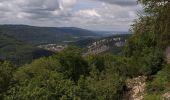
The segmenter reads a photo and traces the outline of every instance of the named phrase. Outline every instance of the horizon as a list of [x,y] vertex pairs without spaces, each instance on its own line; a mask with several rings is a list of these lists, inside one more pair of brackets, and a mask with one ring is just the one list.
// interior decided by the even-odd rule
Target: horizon
[[23,26],[34,27],[47,28],[75,28],[82,29],[94,32],[126,32],[130,33],[130,31],[123,31],[119,30],[121,31],[107,30],[92,30],[78,27],[70,27],[72,26],[68,27],[67,26],[65,27],[59,27],[61,26],[57,27],[53,26],[52,27],[48,26],[37,26],[33,25],[21,24],[0,24],[0,26]]
[[133,22],[134,20],[138,18],[137,13],[141,11],[142,13],[142,6],[138,5],[136,0],[127,0],[129,1],[121,0],[68,0],[49,0],[16,0],[12,0],[14,1],[7,0],[4,0],[0,1],[0,14],[2,15],[0,18],[0,24],[13,24],[11,25],[17,24],[42,27],[76,27],[85,29],[89,30],[106,31],[129,31],[130,26]]

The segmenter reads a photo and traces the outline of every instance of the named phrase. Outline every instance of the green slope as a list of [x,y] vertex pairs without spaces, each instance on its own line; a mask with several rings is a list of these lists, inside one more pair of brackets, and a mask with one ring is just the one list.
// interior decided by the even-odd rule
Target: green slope
[[78,28],[70,27],[62,27],[58,28],[54,27],[38,27],[22,25],[0,25],[0,29],[20,40],[25,41],[31,43],[37,44],[44,43],[56,43],[66,41],[73,41],[83,39],[89,37],[95,37],[100,35],[97,35],[97,34],[87,30]]
[[12,62],[17,65],[28,63],[32,61],[34,59],[44,56],[48,56],[52,54],[53,53],[42,49],[40,49],[36,48],[31,45],[23,43],[24,42],[19,41],[12,37],[8,35],[1,33],[0,34],[0,59],[3,60],[8,60]]

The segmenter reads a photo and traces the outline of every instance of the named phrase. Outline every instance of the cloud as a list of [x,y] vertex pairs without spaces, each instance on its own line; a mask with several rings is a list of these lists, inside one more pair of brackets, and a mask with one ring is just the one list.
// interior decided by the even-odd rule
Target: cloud
[[74,5],[75,3],[76,5],[77,0],[59,0],[60,8],[61,9],[63,10],[68,9]]
[[19,13],[20,17],[18,18],[22,18],[21,16],[23,15],[23,17],[26,16],[30,16],[30,18],[36,18],[36,16],[39,17],[47,17],[52,15],[50,14],[54,14],[53,13],[58,11],[59,12],[60,10],[64,11],[69,9],[75,4],[76,0],[10,0],[12,1],[8,0],[4,1],[6,0],[2,1],[0,1],[0,12],[8,13],[12,13],[10,14],[16,13],[17,16]]
[[80,10],[74,14],[77,16],[84,17],[91,17],[89,18],[94,17],[101,17],[101,15],[94,9],[88,9],[84,10]]
[[99,1],[111,4],[122,6],[134,6],[138,3],[137,2],[136,0],[96,0]]
[[136,10],[140,8],[136,5],[136,0],[0,0],[0,23],[3,24],[25,24],[43,26],[62,26],[75,27],[79,27],[98,30],[99,29],[120,30],[127,30],[132,21],[136,18],[137,18],[136,14]]

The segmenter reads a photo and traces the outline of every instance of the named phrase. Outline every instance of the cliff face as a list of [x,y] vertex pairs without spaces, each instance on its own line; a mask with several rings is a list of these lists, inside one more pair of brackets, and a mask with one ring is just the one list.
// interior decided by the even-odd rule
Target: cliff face
[[167,63],[170,64],[170,46],[168,46],[166,50],[166,55]]
[[88,53],[92,54],[96,54],[104,52],[108,50],[119,48],[124,47],[126,41],[127,40],[122,37],[114,37],[110,38],[112,37],[108,38],[102,39],[92,43],[92,44],[88,46]]

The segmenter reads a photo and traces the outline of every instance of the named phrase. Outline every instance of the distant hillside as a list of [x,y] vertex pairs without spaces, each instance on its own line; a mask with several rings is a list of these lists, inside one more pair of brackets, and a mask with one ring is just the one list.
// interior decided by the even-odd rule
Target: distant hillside
[[28,44],[26,44],[12,37],[1,32],[0,33],[0,58],[1,62],[3,60],[8,60],[17,65],[19,65],[31,62],[34,58],[35,59],[45,56],[48,56],[54,53],[51,52],[46,50],[45,50],[37,48],[34,47]]
[[91,54],[96,54],[105,52],[109,52],[115,54],[116,54],[120,53],[125,45],[126,41],[131,35],[132,34],[121,34],[119,35],[114,35],[107,37],[96,40],[90,43],[87,47],[88,47],[87,50],[88,50],[87,52]]
[[79,40],[71,43],[69,44],[74,45],[80,48],[85,48],[89,45],[99,39],[90,38],[86,38],[88,39]]
[[20,40],[25,41],[29,43],[39,44],[44,43],[52,43],[65,42],[69,42],[83,39],[90,37],[98,37],[99,35],[94,32],[83,29],[71,27],[39,27],[23,25],[0,25],[0,29],[6,33]]
[[119,53],[123,50],[126,40],[130,38],[131,36],[131,34],[114,34],[113,36],[113,34],[108,36],[106,35],[103,37],[95,39],[94,38],[90,38],[81,40],[71,43],[71,45],[75,45],[76,46],[84,49],[86,53],[87,52],[91,54],[96,54],[105,52],[109,52],[114,54],[118,54]]
[[124,31],[93,31],[97,34],[105,37],[116,35],[120,35],[131,34],[131,32],[126,31],[128,32]]

